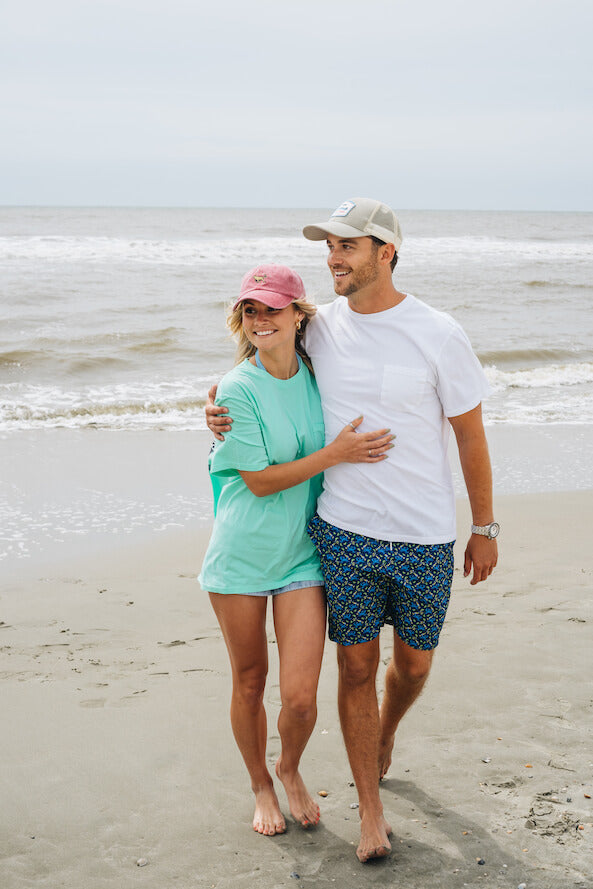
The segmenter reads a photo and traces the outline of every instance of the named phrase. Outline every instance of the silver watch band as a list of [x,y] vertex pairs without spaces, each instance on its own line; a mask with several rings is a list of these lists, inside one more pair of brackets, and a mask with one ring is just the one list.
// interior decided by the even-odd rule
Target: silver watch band
[[490,539],[493,539],[497,537],[500,531],[500,526],[497,522],[493,522],[485,526],[479,526],[472,524],[471,527],[471,533],[481,535],[486,537]]

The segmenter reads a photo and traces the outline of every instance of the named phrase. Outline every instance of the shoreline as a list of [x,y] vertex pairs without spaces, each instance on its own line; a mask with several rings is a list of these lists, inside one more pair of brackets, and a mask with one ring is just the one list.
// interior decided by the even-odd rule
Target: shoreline
[[[71,559],[73,554],[92,556],[99,551],[108,552],[115,545],[133,545],[144,542],[158,546],[161,536],[188,528],[208,529],[212,519],[212,500],[206,460],[213,440],[209,432],[122,431],[57,429],[0,435],[0,529],[0,578],[37,570],[37,565],[52,564]],[[593,488],[593,426],[537,426],[515,427],[501,425],[487,428],[493,467],[495,501],[502,495],[552,491],[588,490]],[[463,501],[463,483],[454,444],[449,450],[457,496]]]
[[[7,729],[3,743],[0,882],[5,889],[27,886],[106,889],[176,885],[201,889],[295,886],[329,889],[330,885],[394,884],[407,889],[518,886],[569,885],[591,889],[593,820],[590,743],[593,557],[588,538],[593,490],[499,496],[496,515],[502,526],[499,567],[487,582],[472,588],[459,570],[469,522],[466,502],[458,502],[458,539],[452,601],[428,686],[399,729],[392,768],[380,791],[394,832],[392,856],[385,862],[361,865],[355,857],[359,819],[337,715],[335,647],[327,642],[320,685],[318,722],[303,760],[303,774],[313,793],[323,789],[321,828],[305,833],[291,823],[286,835],[264,839],[251,831],[252,803],[246,774],[231,735],[228,714],[230,680],[226,651],[208,601],[195,579],[208,537],[208,527],[195,525],[137,539],[134,535],[111,542],[110,548],[84,552],[69,544],[67,558],[48,564],[26,558],[0,594],[0,626],[3,660],[1,679]],[[270,674],[266,692],[270,762],[280,752],[274,725],[279,709],[275,647],[270,623]],[[389,630],[382,630],[381,644],[384,662],[390,651]]]

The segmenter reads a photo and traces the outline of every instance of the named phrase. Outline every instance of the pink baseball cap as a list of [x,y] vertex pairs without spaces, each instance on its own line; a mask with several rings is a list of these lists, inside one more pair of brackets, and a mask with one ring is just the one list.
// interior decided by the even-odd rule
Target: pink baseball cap
[[241,285],[240,294],[233,306],[233,311],[241,302],[251,299],[259,301],[272,308],[281,309],[286,307],[295,300],[306,298],[304,285],[302,280],[298,274],[286,266],[274,264],[264,264],[258,266],[247,273],[243,278]]

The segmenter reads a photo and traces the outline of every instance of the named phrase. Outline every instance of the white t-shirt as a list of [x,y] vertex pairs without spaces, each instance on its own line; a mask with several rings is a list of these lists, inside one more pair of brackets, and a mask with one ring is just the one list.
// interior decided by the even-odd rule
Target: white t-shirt
[[408,294],[399,305],[375,314],[354,313],[345,298],[338,297],[332,304],[322,306],[307,327],[304,343],[313,363],[322,403],[327,443],[350,421],[363,413],[361,432],[387,427],[397,436],[387,459],[376,464],[340,464],[325,471],[323,491],[318,502],[318,514],[326,521],[342,529],[383,540],[431,544],[455,540],[455,506],[453,485],[447,454],[450,425],[447,419],[473,410],[490,391],[485,375],[462,328],[454,319]]

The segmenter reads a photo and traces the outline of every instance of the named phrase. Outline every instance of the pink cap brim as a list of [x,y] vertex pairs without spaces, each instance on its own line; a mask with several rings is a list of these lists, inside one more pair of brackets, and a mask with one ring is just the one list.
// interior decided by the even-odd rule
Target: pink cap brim
[[237,299],[233,306],[233,312],[240,303],[251,300],[258,301],[272,308],[281,309],[285,308],[293,302],[293,298],[289,296],[275,293],[263,290],[254,290],[241,296]]

